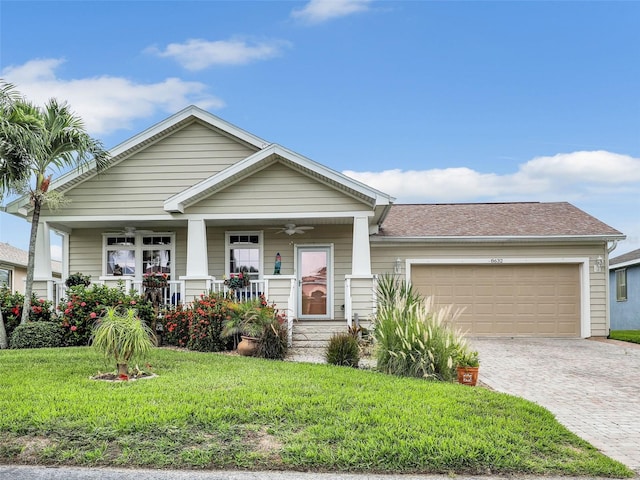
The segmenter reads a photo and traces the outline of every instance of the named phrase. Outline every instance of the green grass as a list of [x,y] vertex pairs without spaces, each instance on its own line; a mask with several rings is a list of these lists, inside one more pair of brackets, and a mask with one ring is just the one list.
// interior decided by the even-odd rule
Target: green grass
[[532,473],[624,477],[633,475],[626,467],[604,456],[556,422],[547,410],[524,400],[484,389],[398,377],[344,367],[272,361],[224,355],[154,349],[149,360],[159,377],[131,382],[109,383],[89,379],[98,371],[114,370],[99,354],[87,348],[0,351],[0,463],[24,463],[165,468],[228,468],[371,472],[472,473]]
[[611,330],[609,338],[617,340],[629,342],[636,343],[640,344],[640,330]]

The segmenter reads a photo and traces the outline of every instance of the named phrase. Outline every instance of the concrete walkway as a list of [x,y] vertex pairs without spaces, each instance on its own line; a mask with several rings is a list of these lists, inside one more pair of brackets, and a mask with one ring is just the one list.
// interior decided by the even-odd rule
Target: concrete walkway
[[622,342],[573,339],[474,339],[470,342],[479,350],[481,363],[480,380],[495,390],[519,396],[537,403],[554,413],[558,421],[610,457],[617,460],[640,473],[640,346]]

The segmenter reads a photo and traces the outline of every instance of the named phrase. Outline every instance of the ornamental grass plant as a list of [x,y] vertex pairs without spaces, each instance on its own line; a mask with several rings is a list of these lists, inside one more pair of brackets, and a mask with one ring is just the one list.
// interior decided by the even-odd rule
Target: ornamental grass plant
[[453,325],[463,311],[454,309],[452,305],[436,308],[432,297],[424,298],[415,291],[411,285],[393,276],[381,276],[378,286],[378,307],[374,323],[374,335],[376,342],[377,369],[382,372],[396,375],[448,381],[455,379],[457,358],[468,353],[469,348],[461,331]]

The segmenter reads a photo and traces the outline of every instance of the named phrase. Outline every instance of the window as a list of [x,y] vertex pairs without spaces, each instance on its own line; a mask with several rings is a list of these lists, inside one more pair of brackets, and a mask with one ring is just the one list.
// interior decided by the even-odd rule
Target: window
[[262,270],[262,234],[258,232],[228,232],[226,235],[226,241],[227,245],[226,252],[226,275],[242,273],[249,275],[251,280],[259,280]]
[[11,275],[12,271],[6,268],[0,268],[0,287],[6,286],[10,289],[12,289],[12,282]]
[[615,270],[616,276],[616,301],[627,301],[627,280],[626,269]]
[[104,241],[105,247],[105,266],[103,270],[107,276],[129,275],[139,277],[146,273],[158,272],[171,274],[171,264],[173,241],[173,234],[138,234],[122,236],[105,235]]

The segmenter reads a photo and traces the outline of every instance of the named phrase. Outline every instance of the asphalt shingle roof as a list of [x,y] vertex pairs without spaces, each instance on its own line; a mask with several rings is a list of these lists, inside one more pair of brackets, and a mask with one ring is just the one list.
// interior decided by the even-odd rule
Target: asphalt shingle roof
[[623,263],[630,262],[637,260],[640,264],[640,249],[637,249],[626,253],[610,259],[609,264],[610,266]]
[[379,237],[493,237],[586,236],[622,236],[621,232],[609,226],[567,202],[542,203],[536,202],[521,203],[417,204],[397,204],[392,206],[378,233]]
[[[13,246],[6,243],[0,242],[0,263],[27,268],[28,264],[28,252]],[[60,273],[62,269],[61,266],[61,262],[57,261],[52,261],[51,263],[53,273]]]

